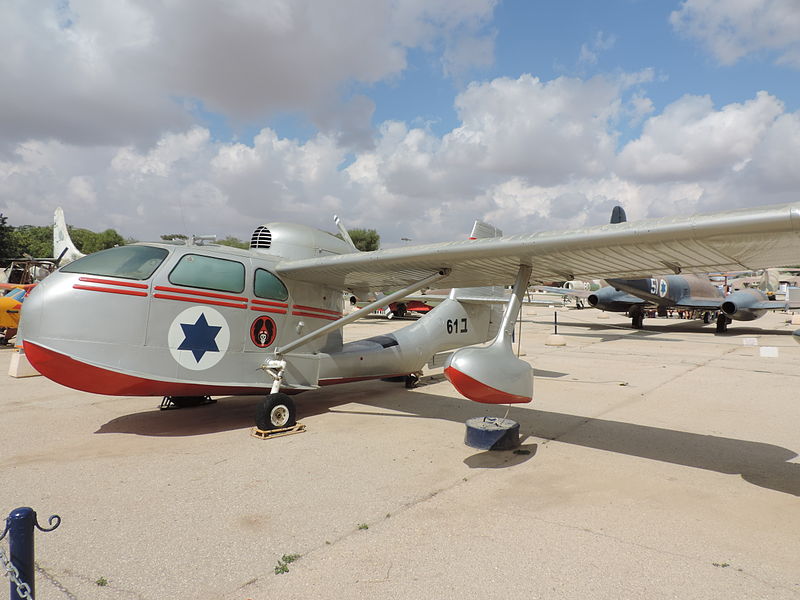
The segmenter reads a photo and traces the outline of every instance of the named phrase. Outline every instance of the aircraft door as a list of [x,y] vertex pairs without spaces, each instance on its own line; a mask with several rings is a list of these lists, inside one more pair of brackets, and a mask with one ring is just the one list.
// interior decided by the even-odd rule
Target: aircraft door
[[161,373],[167,377],[197,381],[241,381],[241,365],[239,360],[244,344],[241,334],[248,316],[248,299],[246,293],[246,268],[243,261],[204,254],[198,249],[194,252],[178,253],[176,262],[169,269],[162,269],[155,278],[145,345],[160,352],[148,352],[149,372]]
[[265,354],[271,353],[283,334],[289,310],[289,294],[287,288],[280,279],[267,269],[261,268],[255,268],[253,275],[253,296],[251,300],[246,323],[246,331],[244,336],[244,351]]

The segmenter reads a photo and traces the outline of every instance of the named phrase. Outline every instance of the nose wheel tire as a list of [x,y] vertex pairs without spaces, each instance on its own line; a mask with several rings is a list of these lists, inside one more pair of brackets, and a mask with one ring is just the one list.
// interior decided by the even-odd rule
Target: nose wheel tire
[[280,393],[269,394],[258,404],[256,412],[255,421],[257,428],[264,431],[292,427],[296,424],[296,411],[294,402],[288,395]]

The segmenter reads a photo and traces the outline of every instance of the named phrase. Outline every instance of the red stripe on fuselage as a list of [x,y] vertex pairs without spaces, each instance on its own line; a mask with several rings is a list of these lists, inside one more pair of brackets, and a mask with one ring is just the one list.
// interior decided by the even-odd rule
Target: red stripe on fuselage
[[313,318],[335,321],[339,319],[339,317],[330,316],[299,311],[292,311],[292,316],[303,316]]
[[198,290],[187,289],[164,286],[157,286],[153,289],[157,291],[162,291],[166,292],[183,294],[195,296],[205,297],[242,302],[247,302],[248,298],[244,297],[232,295],[213,292],[209,292]]
[[294,305],[293,309],[297,309],[305,311],[317,312],[327,314],[338,316],[341,316],[342,313],[338,311],[312,307],[300,305]]
[[270,306],[284,308],[288,308],[289,305],[287,303],[271,301],[267,301],[256,299],[252,299],[249,301],[253,304],[261,306]]
[[79,390],[98,394],[124,396],[169,396],[226,395],[241,395],[264,394],[268,392],[269,386],[262,387],[240,386],[227,386],[193,383],[159,381],[121,373],[82,362],[24,339],[23,344],[25,355],[38,372],[59,384]]
[[153,298],[172,300],[194,303],[199,303],[220,306],[244,309],[248,306],[245,304],[237,304],[198,297],[192,297],[176,296],[168,294],[153,293]]
[[110,285],[115,285],[124,287],[128,287],[140,289],[147,289],[149,288],[148,284],[130,282],[126,281],[122,281],[96,278],[92,277],[79,277],[79,281],[86,282],[103,284]]
[[83,285],[79,284],[74,284],[73,289],[110,293],[143,297],[147,297],[148,293],[144,291],[138,291],[123,289],[117,289]]
[[249,310],[268,313],[285,314],[287,313],[287,310],[274,308],[270,308],[261,306],[251,306]]

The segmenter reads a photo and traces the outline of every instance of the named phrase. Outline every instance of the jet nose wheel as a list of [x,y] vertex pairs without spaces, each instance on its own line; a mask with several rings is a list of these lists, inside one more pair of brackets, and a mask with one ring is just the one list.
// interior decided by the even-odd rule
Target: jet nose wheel
[[256,412],[255,421],[257,428],[264,431],[292,427],[296,424],[296,409],[293,401],[288,395],[280,393],[269,394],[258,404]]

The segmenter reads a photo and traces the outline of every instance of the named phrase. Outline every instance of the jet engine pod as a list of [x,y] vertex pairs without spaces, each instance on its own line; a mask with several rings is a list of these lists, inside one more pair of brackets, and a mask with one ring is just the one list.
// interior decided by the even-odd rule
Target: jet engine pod
[[766,299],[761,293],[755,290],[740,290],[728,295],[722,304],[721,309],[726,315],[732,319],[743,321],[749,321],[757,319],[765,314],[766,310],[753,308],[756,305]]
[[525,403],[532,401],[533,391],[533,370],[530,364],[516,357],[508,340],[498,339],[489,346],[481,348],[463,348],[451,355],[445,366],[444,373],[447,378],[460,393],[473,401],[492,404]]

